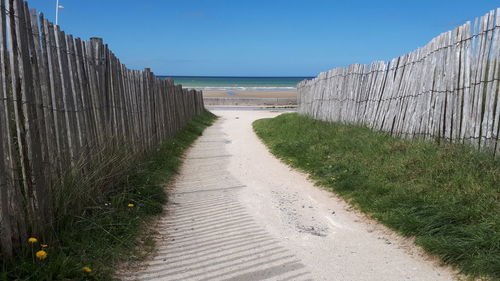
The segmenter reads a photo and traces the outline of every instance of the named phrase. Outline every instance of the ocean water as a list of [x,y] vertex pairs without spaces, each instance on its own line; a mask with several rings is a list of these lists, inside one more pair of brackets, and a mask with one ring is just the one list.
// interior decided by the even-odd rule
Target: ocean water
[[296,91],[296,85],[301,81],[305,79],[311,79],[314,77],[205,77],[183,76],[160,76],[160,78],[172,78],[176,84],[181,84],[187,88],[193,88],[198,90],[213,91]]

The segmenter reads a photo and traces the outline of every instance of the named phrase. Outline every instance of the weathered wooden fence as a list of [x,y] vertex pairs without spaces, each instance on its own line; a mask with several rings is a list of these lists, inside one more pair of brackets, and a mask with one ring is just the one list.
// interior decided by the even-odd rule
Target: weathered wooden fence
[[473,25],[469,22],[451,31],[443,33],[421,48],[388,62],[374,62],[369,65],[353,64],[346,68],[340,67],[320,74],[317,78],[300,82],[298,86],[299,98],[299,112],[323,120],[366,125],[374,129],[386,131],[398,136],[464,142],[500,155],[499,133],[500,113],[499,83],[500,79],[500,8],[476,19]]
[[19,0],[0,0],[1,9],[0,18],[0,248],[3,255],[10,255],[14,248],[25,242],[27,235],[40,232],[52,223],[50,185],[56,179],[64,176],[83,157],[87,157],[109,145],[126,145],[136,153],[146,152],[172,136],[193,116],[202,112],[204,108],[201,92],[186,90],[170,81],[158,79],[150,70],[140,71],[127,69],[99,38],[84,41],[66,34],[34,10],[30,10],[26,2]]

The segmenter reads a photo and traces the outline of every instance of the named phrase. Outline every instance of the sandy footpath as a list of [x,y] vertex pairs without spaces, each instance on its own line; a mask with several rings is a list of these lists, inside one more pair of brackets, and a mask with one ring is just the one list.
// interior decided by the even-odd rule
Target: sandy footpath
[[272,156],[252,131],[251,123],[257,119],[275,116],[280,113],[265,111],[236,111],[223,110],[213,112],[221,117],[214,126],[210,127],[188,152],[180,174],[170,191],[170,201],[158,226],[158,249],[154,256],[136,272],[119,275],[124,280],[339,280],[383,280],[387,281],[414,280],[454,280],[454,273],[446,267],[441,267],[413,246],[410,242],[400,238],[392,232],[360,215],[331,193],[314,186],[305,175],[291,169]]

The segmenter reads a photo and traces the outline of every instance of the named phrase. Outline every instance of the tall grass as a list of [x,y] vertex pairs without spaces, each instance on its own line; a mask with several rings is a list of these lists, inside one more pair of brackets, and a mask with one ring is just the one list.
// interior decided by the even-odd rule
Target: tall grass
[[[183,153],[192,143],[216,118],[213,114],[206,112],[196,117],[172,140],[166,142],[155,151],[141,155],[134,155],[125,146],[105,149],[81,162],[57,184],[52,187],[51,191],[54,201],[53,209],[55,216],[54,228],[51,237],[37,237],[39,242],[29,246],[13,260],[1,260],[0,280],[111,280],[116,265],[121,262],[137,260],[143,257],[145,249],[151,249],[153,245],[152,234],[144,231],[143,225],[162,212],[163,206],[167,199],[164,184],[172,179],[181,163]],[[32,254],[41,248],[41,244],[47,244],[48,257],[43,260],[34,259]],[[86,273],[81,269],[85,266],[92,268],[92,273]]]
[[404,140],[379,132],[375,132],[365,127],[323,122],[295,114],[285,114],[273,119],[258,120],[254,124],[255,131],[275,155],[290,165],[305,171],[319,184],[335,192],[375,218],[406,236],[416,237],[416,243],[429,252],[438,256],[446,263],[458,266],[463,272],[472,276],[484,276],[496,280],[500,279],[500,159],[463,145],[443,144],[413,140]]

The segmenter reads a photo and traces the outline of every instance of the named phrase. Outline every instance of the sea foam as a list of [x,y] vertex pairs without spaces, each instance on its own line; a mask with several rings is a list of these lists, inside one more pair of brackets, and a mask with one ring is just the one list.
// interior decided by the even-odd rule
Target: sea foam
[[292,92],[296,91],[296,87],[240,87],[236,86],[228,87],[224,87],[210,86],[204,87],[187,85],[183,85],[183,87],[193,89],[207,91],[241,91],[262,92]]

